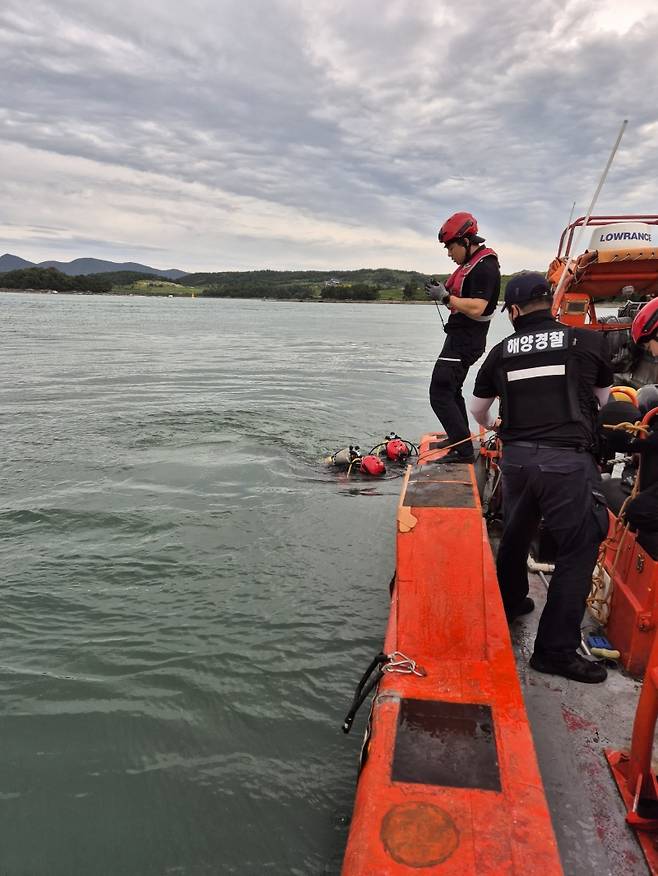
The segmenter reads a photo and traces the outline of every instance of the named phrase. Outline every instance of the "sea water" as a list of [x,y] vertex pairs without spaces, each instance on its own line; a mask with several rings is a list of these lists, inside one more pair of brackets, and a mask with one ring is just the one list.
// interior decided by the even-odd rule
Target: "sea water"
[[[364,452],[393,430],[411,442],[439,426],[426,397],[431,372],[444,337],[436,307],[5,293],[0,296],[0,411],[2,426],[0,481],[0,873],[7,876],[124,876],[338,873],[347,835],[367,706],[348,737],[340,729],[361,672],[381,648],[388,612],[388,586],[395,567],[395,513],[402,471],[390,465],[384,481],[330,472],[321,459],[341,446],[357,442]],[[510,332],[506,316],[496,315],[490,343]]]

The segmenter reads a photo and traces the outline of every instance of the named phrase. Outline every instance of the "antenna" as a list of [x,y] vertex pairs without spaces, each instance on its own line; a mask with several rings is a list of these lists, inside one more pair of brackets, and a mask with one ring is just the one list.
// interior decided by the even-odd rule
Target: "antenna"
[[588,223],[601,190],[629,120],[624,119],[618,135],[589,207],[584,221],[580,228],[575,242],[568,257],[563,271],[554,294],[552,311],[554,314],[558,312],[561,301],[562,294],[562,289],[568,276],[572,261],[575,261],[571,254],[579,251],[579,244],[584,230]]

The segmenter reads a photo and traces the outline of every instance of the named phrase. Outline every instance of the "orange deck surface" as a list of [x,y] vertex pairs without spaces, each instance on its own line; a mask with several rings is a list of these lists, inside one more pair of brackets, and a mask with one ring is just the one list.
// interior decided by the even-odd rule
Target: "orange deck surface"
[[[429,450],[434,434],[422,438],[419,465],[407,473],[398,510],[396,579],[384,649],[389,654],[397,650],[416,661],[427,675],[384,673],[373,702],[366,759],[359,778],[342,875],[431,873],[446,874],[538,874],[556,876],[562,871],[515,665],[492,557],[471,466],[434,464],[442,452]],[[490,707],[492,720],[460,732],[454,756],[450,744],[459,721],[442,723],[434,731],[431,721],[417,725],[401,716],[402,702],[426,706],[463,703],[468,708]],[[403,760],[403,743],[414,752],[414,781],[402,781],[395,777],[394,763]],[[483,756],[499,780],[497,788],[479,786],[476,758]],[[428,770],[448,768],[451,785],[423,781],[424,757]],[[440,496],[447,496],[451,507],[442,506]],[[407,500],[414,492],[419,505]]]

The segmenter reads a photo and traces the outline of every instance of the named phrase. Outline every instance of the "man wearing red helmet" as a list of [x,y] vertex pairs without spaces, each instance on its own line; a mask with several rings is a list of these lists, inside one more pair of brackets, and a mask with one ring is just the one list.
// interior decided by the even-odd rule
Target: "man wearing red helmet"
[[433,371],[429,392],[431,405],[447,434],[444,446],[460,443],[441,458],[440,462],[474,462],[473,446],[468,440],[470,432],[462,389],[468,370],[484,352],[489,324],[494,313],[500,292],[500,270],[497,255],[492,249],[483,246],[484,239],[478,235],[477,221],[470,213],[458,212],[449,217],[438,232],[439,242],[444,244],[450,257],[459,267],[444,284],[432,279],[425,287],[426,293],[430,298],[447,306],[452,312],[445,326],[446,339]]
[[658,298],[654,298],[639,311],[632,324],[631,333],[633,341],[637,344],[645,345],[650,355],[654,357],[658,357]]

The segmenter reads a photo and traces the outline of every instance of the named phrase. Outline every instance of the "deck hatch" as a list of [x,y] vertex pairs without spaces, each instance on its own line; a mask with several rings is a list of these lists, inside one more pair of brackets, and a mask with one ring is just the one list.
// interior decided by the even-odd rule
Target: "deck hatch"
[[427,482],[410,482],[407,487],[403,502],[403,505],[420,507],[472,508],[476,507],[473,489],[470,483],[425,481]]
[[469,464],[433,462],[417,465],[411,469],[409,479],[410,484],[421,481],[459,482],[467,484],[471,484],[471,478],[469,470]]
[[411,699],[402,699],[399,712],[392,772],[393,781],[463,788],[474,788],[496,791],[501,790],[499,769],[492,712],[489,706],[481,704],[446,702]]

